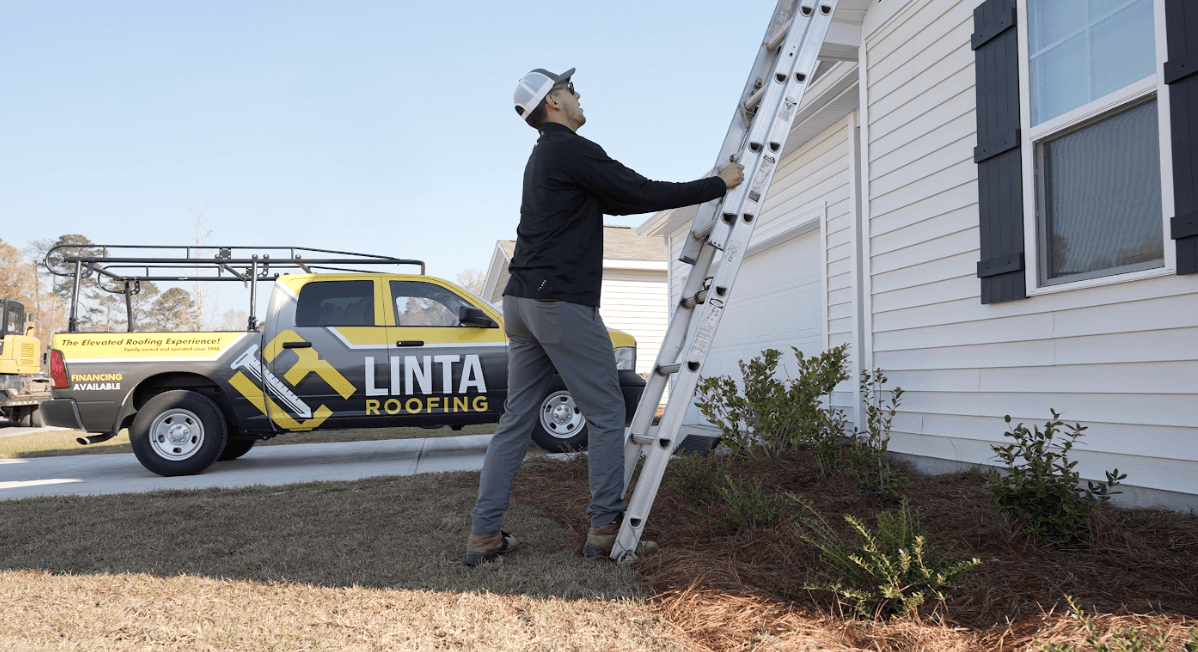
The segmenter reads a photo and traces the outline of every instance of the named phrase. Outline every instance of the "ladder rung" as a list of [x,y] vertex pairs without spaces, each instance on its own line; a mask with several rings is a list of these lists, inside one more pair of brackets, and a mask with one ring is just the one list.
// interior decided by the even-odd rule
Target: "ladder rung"
[[648,445],[654,443],[654,438],[650,436],[638,434],[630,434],[630,440],[634,443],[640,445]]
[[682,301],[684,307],[688,309],[692,308],[696,305],[705,303],[709,290],[705,289]]
[[776,31],[765,43],[767,49],[771,50],[777,50],[786,36],[793,24],[793,16],[787,23]]
[[760,103],[765,93],[766,87],[762,80],[758,80],[754,92],[743,102],[743,109],[747,116],[751,116],[755,111],[757,107]]
[[658,375],[666,376],[680,372],[681,364],[674,364],[672,365],[661,365],[656,368],[655,371]]

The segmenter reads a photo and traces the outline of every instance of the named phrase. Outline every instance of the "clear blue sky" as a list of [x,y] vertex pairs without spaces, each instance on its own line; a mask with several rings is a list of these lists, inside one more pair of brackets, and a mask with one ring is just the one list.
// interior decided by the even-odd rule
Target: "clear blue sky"
[[[76,232],[104,244],[189,244],[194,242],[194,206],[204,206],[210,244],[310,246],[425,259],[432,274],[452,279],[459,270],[486,268],[496,240],[516,237],[522,168],[537,135],[516,116],[511,101],[516,80],[531,68],[577,69],[574,80],[589,122],[579,132],[602,145],[610,155],[651,178],[683,182],[711,168],[775,1],[606,0],[587,2],[492,1],[386,2],[61,0],[44,2],[0,0],[0,239],[21,249],[34,240]],[[608,222],[639,225],[645,215]]]

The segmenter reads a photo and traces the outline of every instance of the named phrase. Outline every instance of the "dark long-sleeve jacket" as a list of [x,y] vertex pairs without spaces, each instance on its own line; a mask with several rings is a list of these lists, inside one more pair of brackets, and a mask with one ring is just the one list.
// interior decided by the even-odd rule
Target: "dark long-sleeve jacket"
[[538,299],[559,300],[598,307],[602,276],[603,240],[603,215],[626,215],[652,212],[706,202],[726,193],[725,183],[716,176],[683,183],[660,182],[648,179],[609,157],[600,146],[558,123],[546,123],[539,129],[540,137],[526,165],[517,242],[509,269],[511,277],[503,294]]

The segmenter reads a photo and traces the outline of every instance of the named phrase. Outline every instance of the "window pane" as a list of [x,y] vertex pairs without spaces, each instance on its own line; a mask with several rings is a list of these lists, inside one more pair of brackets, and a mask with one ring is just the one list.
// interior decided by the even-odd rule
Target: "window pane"
[[367,280],[359,281],[324,281],[310,282],[301,288],[296,310],[296,326],[374,326],[374,294],[373,281]]
[[1140,0],[1096,24],[1091,31],[1091,77],[1093,85],[1093,95],[1090,99],[1097,99],[1155,73],[1156,66],[1153,9],[1150,0]]
[[1043,180],[1037,196],[1040,223],[1041,285],[1051,284],[1163,266],[1163,240],[1157,108],[1154,100],[1102,121],[1037,146],[1037,177]]
[[1033,56],[1047,47],[1081,31],[1086,27],[1087,8],[1085,0],[1028,0],[1029,17],[1030,49]]
[[390,284],[395,311],[396,326],[459,326],[458,312],[460,307],[469,305],[464,299],[440,286],[430,283],[407,281],[391,281]]
[[1152,0],[1028,0],[1032,112],[1032,125],[1043,123],[1153,74],[1156,68],[1155,37]]
[[1032,95],[1032,124],[1038,124],[1067,112],[1090,101],[1088,81],[1084,73],[1087,59],[1085,34],[1082,33],[1048,50],[1040,56],[1032,59],[1030,67]]

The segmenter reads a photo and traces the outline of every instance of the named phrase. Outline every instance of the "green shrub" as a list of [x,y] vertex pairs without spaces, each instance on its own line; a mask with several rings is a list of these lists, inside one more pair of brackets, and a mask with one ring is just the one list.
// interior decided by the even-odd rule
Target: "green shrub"
[[899,497],[900,482],[886,456],[890,437],[891,425],[904,392],[900,386],[892,391],[888,405],[883,400],[883,385],[888,381],[880,367],[872,372],[864,369],[860,382],[861,391],[865,407],[867,427],[866,431],[855,431],[855,435],[846,442],[840,454],[844,465],[855,475],[861,488],[868,492],[874,492],[895,498]]
[[942,601],[962,588],[959,583],[962,577],[981,561],[976,558],[965,560],[951,560],[944,554],[932,553],[919,519],[918,510],[911,507],[904,496],[898,510],[878,514],[876,531],[871,531],[856,517],[846,514],[845,519],[853,528],[857,541],[852,546],[841,539],[806,500],[801,503],[815,518],[804,518],[804,525],[812,531],[803,534],[804,539],[818,548],[829,567],[824,576],[808,583],[804,588],[829,590],[859,613],[873,618],[908,613],[931,599]]
[[1118,474],[1118,469],[1106,473],[1107,481],[1098,483],[1088,482],[1086,488],[1081,488],[1079,474],[1073,470],[1077,462],[1068,460],[1068,454],[1087,428],[1079,424],[1069,425],[1063,423],[1055,410],[1050,410],[1053,419],[1044,424],[1043,432],[1038,425],[1029,431],[1022,423],[1012,429],[1010,415],[1004,417],[1009,429],[1005,436],[1014,439],[1015,443],[1004,446],[992,445],[998,459],[1005,465],[1006,474],[995,471],[987,474],[986,485],[992,492],[999,508],[1011,518],[1026,518],[1029,533],[1035,538],[1067,542],[1075,540],[1081,525],[1094,509],[1118,492],[1111,491],[1127,474]]
[[[1182,643],[1183,647],[1174,647],[1170,645],[1165,632],[1158,627],[1152,633],[1142,633],[1130,628],[1121,628],[1105,633],[1100,632],[1090,617],[1081,610],[1071,597],[1066,596],[1071,612],[1087,632],[1086,641],[1096,652],[1170,652],[1183,649],[1187,652],[1198,652],[1198,628],[1189,631],[1189,641]],[[1074,644],[1047,643],[1036,640],[1036,644],[1039,649],[1048,652],[1079,652],[1080,648]]]
[[698,387],[696,404],[707,419],[721,429],[723,441],[734,453],[775,458],[795,449],[801,443],[839,442],[844,430],[844,419],[841,411],[828,408],[826,399],[836,385],[847,378],[847,344],[810,357],[793,347],[800,376],[787,384],[775,376],[781,352],[770,348],[748,362],[740,361],[743,391],[731,377],[723,376],[702,379]]
[[669,486],[679,494],[701,504],[711,504],[720,498],[720,483],[726,472],[728,456],[718,456],[720,460],[714,455],[681,455],[671,461],[669,467],[671,473],[668,477]]
[[718,489],[719,496],[727,506],[727,514],[722,520],[739,529],[758,527],[768,527],[785,518],[790,519],[796,515],[796,508],[800,503],[800,499],[791,492],[769,492],[763,486],[763,479],[759,476],[739,483],[727,474]]

